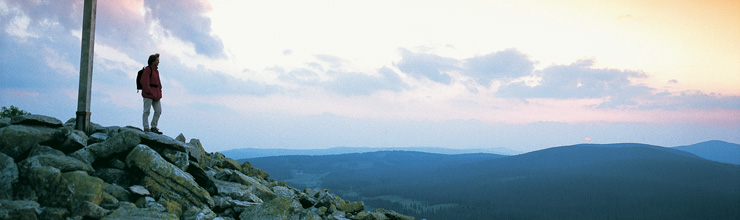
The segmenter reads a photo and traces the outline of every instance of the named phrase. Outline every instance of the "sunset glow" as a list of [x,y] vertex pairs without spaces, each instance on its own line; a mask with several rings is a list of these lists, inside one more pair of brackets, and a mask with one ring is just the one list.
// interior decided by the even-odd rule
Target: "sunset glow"
[[[154,0],[98,1],[93,94],[93,122],[114,125],[138,125],[141,99],[131,87],[137,69],[143,67],[149,54],[160,53],[165,107],[161,122],[166,133],[191,133],[214,145],[212,151],[238,147],[293,148],[394,145],[382,147],[431,145],[457,148],[508,147],[530,150],[578,141],[634,142],[641,141],[659,144],[686,144],[715,139],[740,142],[740,59],[740,1],[572,1],[568,0],[488,1],[337,1],[333,0],[299,1],[286,0],[268,1],[188,0],[165,4]],[[14,52],[1,55],[0,106],[16,105],[28,111],[63,118],[74,116],[78,69],[82,1],[64,2],[0,0],[1,49]],[[600,132],[585,138],[574,134],[595,128]],[[647,134],[670,132],[681,138],[667,139],[663,136]],[[534,133],[537,138],[523,144],[515,142]],[[690,132],[693,125],[701,132]]]

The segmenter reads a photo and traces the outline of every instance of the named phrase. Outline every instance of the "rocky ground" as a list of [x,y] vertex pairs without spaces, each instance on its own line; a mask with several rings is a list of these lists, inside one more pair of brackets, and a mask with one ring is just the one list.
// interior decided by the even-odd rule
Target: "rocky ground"
[[0,219],[238,219],[262,219],[267,220],[280,219],[313,220],[346,219],[369,220],[378,219],[399,220],[414,219],[389,210],[377,209],[371,211],[365,210],[363,202],[347,202],[325,189],[312,189],[298,190],[275,180],[268,179],[268,174],[246,162],[242,164],[219,153],[207,153],[198,139],[191,139],[188,143],[182,134],[174,139],[168,136],[142,132],[139,128],[94,125],[94,133],[88,135],[74,129],[74,119],[64,123],[55,118],[39,115],[25,115],[7,119],[0,119]]

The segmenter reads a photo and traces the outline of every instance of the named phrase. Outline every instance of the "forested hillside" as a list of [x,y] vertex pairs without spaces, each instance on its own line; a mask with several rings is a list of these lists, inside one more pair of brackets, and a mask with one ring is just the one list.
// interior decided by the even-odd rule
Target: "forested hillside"
[[276,178],[287,180],[288,184],[297,187],[324,187],[340,194],[344,198],[362,200],[369,206],[390,207],[403,213],[426,219],[595,219],[607,218],[628,219],[732,219],[740,216],[740,166],[710,161],[680,150],[641,144],[614,144],[610,145],[578,145],[552,148],[514,156],[505,156],[481,154],[463,155],[442,155],[413,152],[383,152],[326,156],[288,156],[249,159],[251,163],[266,170]]

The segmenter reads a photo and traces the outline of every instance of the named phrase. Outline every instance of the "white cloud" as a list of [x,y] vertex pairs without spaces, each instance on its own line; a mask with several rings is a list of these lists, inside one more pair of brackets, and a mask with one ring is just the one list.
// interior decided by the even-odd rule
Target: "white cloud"
[[70,76],[77,75],[78,71],[73,64],[65,61],[65,58],[56,51],[54,49],[46,47],[42,55],[47,66],[54,70],[58,73],[64,76]]
[[10,21],[10,23],[5,31],[10,35],[18,38],[22,41],[24,41],[28,38],[38,38],[38,35],[30,30],[29,31],[30,17],[23,15],[13,17]]
[[121,70],[119,71],[130,73],[128,74],[131,79],[135,78],[135,71],[132,70],[137,70],[147,63],[142,64],[141,62],[138,62],[126,54],[120,51],[115,48],[98,42],[95,46],[95,54],[98,59],[99,57],[99,64],[109,70]]

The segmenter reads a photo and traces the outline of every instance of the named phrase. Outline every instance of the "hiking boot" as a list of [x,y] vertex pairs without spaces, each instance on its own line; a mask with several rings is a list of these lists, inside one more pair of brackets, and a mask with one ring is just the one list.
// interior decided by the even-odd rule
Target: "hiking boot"
[[146,132],[150,132],[152,131],[148,128],[144,128],[144,130],[142,131]]
[[152,129],[151,127],[151,132],[158,134],[164,134],[155,127],[153,127]]

